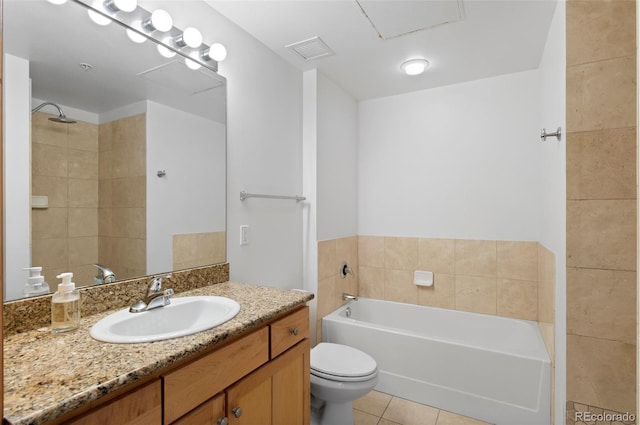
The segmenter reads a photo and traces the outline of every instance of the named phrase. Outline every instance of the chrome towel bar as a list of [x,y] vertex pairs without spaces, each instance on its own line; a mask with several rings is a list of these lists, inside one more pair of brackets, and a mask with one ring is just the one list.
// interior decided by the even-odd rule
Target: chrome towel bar
[[240,195],[240,200],[243,201],[249,198],[255,198],[278,199],[289,199],[294,200],[298,202],[306,200],[306,197],[300,196],[285,196],[275,195],[259,194],[249,193],[241,190]]

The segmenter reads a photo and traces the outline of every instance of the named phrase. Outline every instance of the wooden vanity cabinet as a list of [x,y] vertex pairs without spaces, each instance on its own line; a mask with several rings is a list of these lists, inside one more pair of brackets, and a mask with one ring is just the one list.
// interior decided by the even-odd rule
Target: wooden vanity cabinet
[[164,424],[195,425],[271,425],[309,425],[310,391],[309,380],[310,344],[308,339],[309,317],[307,306],[272,323],[268,326],[241,338],[222,348],[200,358],[163,376],[164,412]]

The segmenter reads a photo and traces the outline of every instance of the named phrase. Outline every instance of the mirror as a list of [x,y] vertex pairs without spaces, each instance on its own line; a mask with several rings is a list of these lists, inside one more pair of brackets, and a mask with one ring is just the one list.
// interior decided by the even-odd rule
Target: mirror
[[[101,282],[95,263],[109,268],[119,280],[226,261],[226,80],[206,66],[191,70],[180,55],[169,58],[160,55],[153,39],[136,44],[128,38],[124,26],[116,22],[101,27],[90,20],[85,5],[72,1],[57,6],[45,0],[4,0],[4,93],[3,97],[5,182],[5,286],[4,301],[22,297],[28,274],[23,268],[39,266],[52,291],[57,288],[56,274],[70,270],[78,287]],[[76,123],[62,123],[49,120],[58,118],[60,109]],[[48,101],[40,110],[30,112]]]

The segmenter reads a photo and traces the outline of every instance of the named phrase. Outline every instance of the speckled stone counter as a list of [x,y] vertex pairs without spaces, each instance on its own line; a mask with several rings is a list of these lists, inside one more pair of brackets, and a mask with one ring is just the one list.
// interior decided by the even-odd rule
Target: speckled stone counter
[[42,424],[100,397],[172,365],[181,360],[247,331],[279,315],[303,305],[314,297],[311,293],[230,282],[226,282],[181,293],[175,296],[212,295],[226,296],[237,301],[242,308],[235,318],[213,329],[189,336],[163,341],[140,344],[112,344],[95,341],[89,334],[90,327],[112,311],[83,318],[80,329],[69,333],[53,335],[47,327],[7,337],[4,342],[4,371],[5,375],[4,412],[5,420],[12,424]]

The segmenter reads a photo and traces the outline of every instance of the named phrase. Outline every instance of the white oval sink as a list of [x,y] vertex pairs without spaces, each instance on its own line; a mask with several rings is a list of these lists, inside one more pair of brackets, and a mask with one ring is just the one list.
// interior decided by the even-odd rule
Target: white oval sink
[[91,327],[90,334],[93,338],[101,341],[113,343],[140,343],[163,340],[189,335],[215,327],[233,318],[240,310],[239,304],[235,301],[226,297],[212,296],[197,296],[193,297],[182,297],[171,299],[171,304],[144,312],[130,313],[128,308],[116,312],[102,319]]

